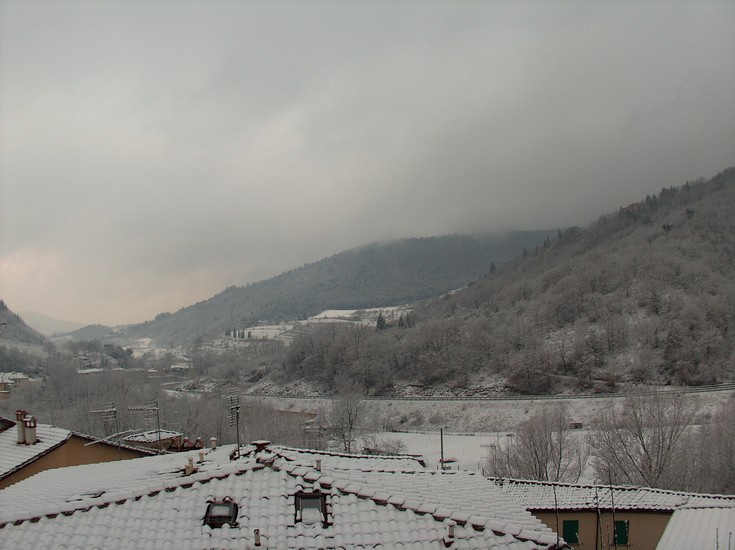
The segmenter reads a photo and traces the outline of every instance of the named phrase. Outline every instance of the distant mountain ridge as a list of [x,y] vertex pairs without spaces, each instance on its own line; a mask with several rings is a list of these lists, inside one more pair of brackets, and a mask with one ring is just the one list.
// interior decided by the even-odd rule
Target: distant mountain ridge
[[529,394],[609,392],[644,384],[665,385],[704,385],[735,381],[733,329],[735,325],[735,168],[729,168],[711,179],[688,182],[678,188],[673,186],[602,217],[585,229],[570,227],[460,290],[431,301],[413,310],[413,325],[366,332],[358,345],[352,345],[349,331],[330,328],[295,340],[267,382],[285,386],[304,380],[317,385],[325,394],[335,390],[341,381],[350,380],[372,394],[480,395],[506,392]]
[[526,248],[532,248],[557,231],[539,230],[486,235],[454,235],[407,239],[367,245],[345,251],[289,271],[267,280],[239,287],[233,286],[209,299],[172,313],[163,313],[151,321],[127,327],[126,337],[150,337],[162,343],[182,342],[200,335],[211,335],[228,328],[250,326],[262,321],[290,320],[309,317],[327,309],[355,309],[411,303],[432,298],[464,286],[488,272],[494,264],[499,265],[520,254]]
[[18,313],[24,320],[27,324],[45,336],[69,332],[79,329],[85,326],[84,324],[71,321],[61,320],[41,313],[28,311],[24,311]]

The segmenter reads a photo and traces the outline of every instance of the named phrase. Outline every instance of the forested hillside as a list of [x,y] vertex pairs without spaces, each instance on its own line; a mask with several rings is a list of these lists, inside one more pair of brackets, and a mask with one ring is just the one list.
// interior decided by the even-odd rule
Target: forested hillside
[[603,217],[586,229],[569,228],[461,291],[434,301],[415,312],[416,326],[375,331],[332,328],[302,337],[292,345],[280,371],[282,381],[298,376],[332,388],[340,377],[357,380],[371,393],[388,393],[413,385],[454,388],[457,393],[490,384],[497,390],[499,379],[506,390],[532,394],[572,390],[602,392],[619,389],[621,384],[647,383],[696,385],[733,380],[733,330],[735,326],[735,168],[730,168],[709,181],[690,182],[678,188],[672,187]]
[[230,287],[212,298],[171,314],[160,314],[155,320],[128,328],[128,336],[154,338],[162,343],[191,340],[194,336],[215,334],[233,326],[250,326],[262,321],[275,322],[309,317],[327,309],[357,309],[411,303],[435,297],[454,289],[462,287],[486,273],[495,265],[500,265],[517,255],[525,248],[540,244],[549,233],[545,231],[525,231],[483,236],[449,236],[409,239],[369,245],[346,251],[287,272],[267,280],[242,287]]
[[3,300],[0,300],[0,338],[28,344],[42,344],[45,338],[35,330],[27,325],[19,315],[10,310]]

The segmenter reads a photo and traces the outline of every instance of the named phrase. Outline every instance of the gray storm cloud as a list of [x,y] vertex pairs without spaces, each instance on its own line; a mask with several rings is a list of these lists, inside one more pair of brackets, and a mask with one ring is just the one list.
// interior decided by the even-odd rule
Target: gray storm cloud
[[67,319],[114,324],[141,321],[209,297],[227,286],[258,280],[351,247],[382,239],[461,232],[583,225],[603,214],[667,186],[714,173],[734,163],[735,7],[732,3],[442,2],[167,2],[3,1],[0,14],[0,295],[14,310],[35,310]]

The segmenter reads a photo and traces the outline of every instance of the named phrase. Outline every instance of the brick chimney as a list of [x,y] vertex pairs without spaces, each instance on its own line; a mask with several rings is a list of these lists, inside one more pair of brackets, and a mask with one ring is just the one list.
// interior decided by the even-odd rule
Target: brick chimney
[[26,418],[24,422],[25,434],[25,445],[31,445],[37,443],[37,434],[36,436],[37,421],[34,415]]
[[20,409],[15,412],[16,416],[17,436],[17,444],[25,444],[26,440],[25,426],[24,419],[25,421],[26,411],[24,410]]

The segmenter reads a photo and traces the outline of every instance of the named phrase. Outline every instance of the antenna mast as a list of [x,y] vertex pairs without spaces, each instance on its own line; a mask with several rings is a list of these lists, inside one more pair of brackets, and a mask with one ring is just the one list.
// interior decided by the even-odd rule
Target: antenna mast
[[228,415],[230,426],[236,426],[236,435],[237,441],[236,458],[240,458],[240,433],[239,426],[240,410],[239,395],[235,394],[228,395],[229,409],[229,415]]
[[[90,410],[87,412],[91,415],[96,415],[102,417],[103,422],[108,422],[112,421],[114,424],[114,434],[119,434],[119,432],[117,409],[114,402],[110,402],[102,405],[97,409]],[[117,443],[119,460],[121,458],[120,437],[118,435]]]
[[157,399],[148,404],[140,405],[132,405],[127,408],[130,411],[142,412],[147,413],[144,418],[147,420],[152,420],[152,413],[155,413],[156,421],[157,441],[160,452],[163,452],[161,441],[160,416],[160,410]]

